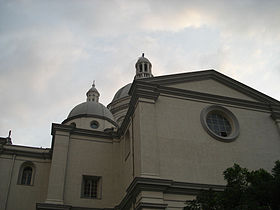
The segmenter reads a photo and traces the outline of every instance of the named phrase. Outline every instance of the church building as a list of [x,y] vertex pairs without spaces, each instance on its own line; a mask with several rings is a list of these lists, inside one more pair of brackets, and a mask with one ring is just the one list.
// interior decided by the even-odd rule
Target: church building
[[0,210],[142,210],[183,210],[186,200],[193,200],[200,190],[211,188],[216,191],[224,191],[225,183],[222,171],[236,163],[251,170],[262,168],[271,171],[276,160],[280,160],[280,102],[229,77],[214,70],[207,70],[159,76],[153,76],[151,63],[143,54],[135,63],[136,73],[133,81],[118,90],[107,107],[99,102],[100,93],[94,83],[86,94],[86,101],[74,107],[60,124],[53,123],[51,130],[52,137],[51,148],[41,148],[13,145],[10,137],[0,138]]

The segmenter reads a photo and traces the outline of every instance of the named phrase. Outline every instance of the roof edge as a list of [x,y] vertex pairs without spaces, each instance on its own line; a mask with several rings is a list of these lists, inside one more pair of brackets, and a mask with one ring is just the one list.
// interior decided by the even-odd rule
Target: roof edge
[[211,70],[206,70],[196,71],[184,73],[173,74],[142,79],[144,81],[150,83],[161,85],[180,83],[190,81],[196,81],[208,79],[213,79],[223,84],[240,92],[257,100],[268,103],[276,104],[280,105],[280,101],[269,96],[261,92],[242,83],[232,78],[213,69],[209,69]]
[[104,116],[89,114],[78,114],[80,115],[76,115],[66,119],[61,123],[64,124],[70,121],[75,119],[84,117],[87,118],[96,118],[104,120],[106,120],[111,123],[115,126],[118,127],[118,124],[116,122],[109,118]]

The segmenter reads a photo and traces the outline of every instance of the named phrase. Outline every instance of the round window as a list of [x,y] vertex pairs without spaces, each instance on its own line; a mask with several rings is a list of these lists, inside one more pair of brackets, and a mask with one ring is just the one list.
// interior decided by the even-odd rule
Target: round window
[[74,122],[73,121],[70,125],[75,128],[76,127],[76,123]]
[[238,137],[239,133],[239,125],[237,119],[233,114],[233,113],[223,107],[215,105],[214,106],[210,106],[203,109],[201,113],[201,121],[204,128],[211,136],[219,140],[223,141],[228,142],[232,141]]
[[94,120],[94,121],[91,122],[90,127],[94,129],[97,129],[99,127],[99,123],[98,122]]

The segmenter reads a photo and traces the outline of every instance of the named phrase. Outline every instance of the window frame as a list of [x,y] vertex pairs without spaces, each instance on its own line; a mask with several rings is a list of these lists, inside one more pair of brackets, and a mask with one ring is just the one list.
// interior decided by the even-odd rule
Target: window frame
[[[100,127],[100,123],[96,120],[92,120],[90,123],[90,128],[96,130]],[[92,126],[95,125],[94,127]]]
[[[99,201],[102,197],[102,177],[100,176],[83,175],[82,175],[81,193],[80,197],[84,199],[99,199]],[[89,180],[96,181],[97,188],[96,193],[96,197],[86,196],[85,193],[85,184],[86,180]],[[91,193],[92,192],[88,193],[91,194]]]
[[[21,164],[18,175],[18,179],[17,183],[18,185],[27,186],[32,186],[34,185],[35,173],[35,165],[31,162],[27,161],[29,162],[25,162]],[[28,185],[25,181],[25,183],[22,183],[22,179],[24,174],[24,170],[27,168],[31,168],[32,169],[30,182]]]
[[[200,118],[202,125],[205,130],[209,135],[218,140],[223,142],[227,142],[228,143],[233,141],[239,136],[240,130],[238,121],[234,114],[229,110],[221,106],[217,105],[211,105],[207,107],[206,107],[201,111]],[[216,113],[227,119],[230,124],[231,128],[231,133],[227,136],[222,136],[217,134],[208,126],[207,121],[207,117],[210,113],[214,113],[212,112]]]

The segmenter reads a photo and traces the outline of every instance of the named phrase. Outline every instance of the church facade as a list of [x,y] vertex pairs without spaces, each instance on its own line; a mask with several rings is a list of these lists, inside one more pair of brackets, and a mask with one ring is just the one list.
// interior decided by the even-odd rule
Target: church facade
[[52,124],[52,139],[51,148],[38,148],[13,145],[10,138],[0,138],[0,210],[90,210],[113,209],[119,210],[183,209],[186,200],[192,200],[200,190],[212,188],[217,191],[223,191],[225,184],[222,173],[225,169],[236,163],[251,170],[262,168],[270,171],[276,160],[280,160],[280,102],[214,70],[209,70],[153,77],[152,72],[152,63],[142,55],[136,63],[136,74],[133,82],[119,89],[110,104],[106,107],[99,102],[100,95],[94,84],[86,94],[87,100],[73,108],[66,119],[60,124]]

